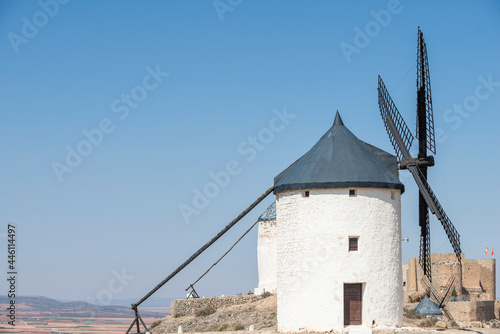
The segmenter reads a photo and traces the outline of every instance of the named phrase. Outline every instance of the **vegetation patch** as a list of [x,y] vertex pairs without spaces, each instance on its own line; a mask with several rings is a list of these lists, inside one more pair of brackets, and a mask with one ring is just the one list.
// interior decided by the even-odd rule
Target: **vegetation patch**
[[160,324],[161,324],[162,320],[163,319],[160,319],[154,322],[150,325],[149,329],[152,329],[156,327]]
[[226,323],[222,325],[218,330],[219,331],[226,331],[229,327],[230,326]]
[[404,315],[406,318],[413,319],[421,319],[425,317],[425,315],[422,315],[417,312],[413,309],[405,308],[404,311]]
[[419,322],[419,326],[422,327],[431,327],[435,326],[435,325],[438,320],[436,317],[432,316],[424,319]]
[[262,298],[266,298],[272,295],[270,292],[266,291],[261,294]]
[[213,307],[209,306],[207,306],[203,308],[196,311],[195,314],[196,317],[207,316],[215,313],[216,311]]

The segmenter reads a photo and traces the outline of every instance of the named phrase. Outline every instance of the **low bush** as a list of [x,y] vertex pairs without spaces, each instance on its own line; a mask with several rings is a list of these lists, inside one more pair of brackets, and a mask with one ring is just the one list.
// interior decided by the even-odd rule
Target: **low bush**
[[203,308],[196,311],[195,314],[196,317],[207,316],[212,314],[216,312],[216,311],[213,307],[209,306],[207,306]]
[[159,324],[160,326],[161,320],[158,320],[154,322],[150,325],[149,329],[152,329],[158,326]]
[[438,320],[436,317],[432,316],[424,319],[419,322],[419,326],[422,327],[431,327],[435,326],[435,325]]
[[234,328],[235,331],[243,330],[245,327],[241,324],[236,324]]
[[217,330],[220,331],[226,331],[228,329],[229,325],[228,324],[224,324]]
[[270,292],[266,291],[261,294],[262,298],[266,298],[272,295]]
[[426,317],[418,313],[413,309],[404,308],[404,316],[410,319],[423,319],[421,318]]

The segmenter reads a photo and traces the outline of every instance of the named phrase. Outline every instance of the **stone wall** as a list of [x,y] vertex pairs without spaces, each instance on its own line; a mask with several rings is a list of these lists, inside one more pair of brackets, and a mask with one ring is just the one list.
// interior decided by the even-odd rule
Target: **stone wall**
[[479,264],[477,261],[471,260],[465,260],[463,264],[463,285],[467,287],[479,287],[480,285],[480,269]]
[[493,259],[482,259],[476,260],[479,264],[481,272],[480,277],[480,286],[485,292],[481,299],[482,300],[496,300],[496,261]]
[[445,309],[451,316],[456,322],[461,322],[487,321],[495,318],[494,309],[495,311],[495,301],[473,301],[469,302],[450,302],[446,304]]
[[211,307],[216,310],[227,307],[235,305],[240,305],[257,301],[263,298],[262,296],[258,295],[244,295],[242,296],[228,296],[220,297],[198,298],[183,299],[173,300],[171,303],[171,314],[173,317],[190,316],[194,316],[197,311],[203,309],[207,307]]
[[[431,253],[432,275],[433,283],[440,293],[444,294],[446,285],[452,273],[456,279],[454,287],[458,297],[464,294],[473,301],[486,300],[496,300],[496,289],[495,285],[496,279],[495,264],[495,259],[488,259],[466,260],[464,254],[461,255],[462,261],[462,266],[457,260],[455,254],[451,253]],[[423,272],[418,262],[418,258],[410,258],[408,264],[403,266],[405,301],[409,301],[409,296],[417,296],[426,290],[421,281],[423,276]]]

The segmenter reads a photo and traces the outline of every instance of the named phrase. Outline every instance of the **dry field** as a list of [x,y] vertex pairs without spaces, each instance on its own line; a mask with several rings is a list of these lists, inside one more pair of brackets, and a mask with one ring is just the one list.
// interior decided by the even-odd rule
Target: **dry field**
[[[133,320],[132,318],[94,318],[72,317],[59,317],[55,315],[46,314],[42,315],[34,312],[25,311],[17,314],[15,326],[12,326],[7,323],[8,320],[4,316],[0,325],[0,333],[13,333],[50,334],[52,329],[57,329],[59,333],[92,334],[124,334],[126,330]],[[147,325],[151,325],[155,321],[159,318],[143,318]]]
[[[82,305],[86,307],[73,307],[69,304],[60,303],[55,305],[52,300],[42,297],[27,299],[31,304],[22,303],[16,304],[16,314],[15,327],[8,324],[9,319],[4,313],[9,304],[0,303],[0,334],[6,333],[32,333],[47,334],[51,333],[52,329],[56,329],[55,333],[86,334],[124,334],[132,322],[133,318],[128,316],[129,309],[122,307],[100,308],[96,308],[95,311],[100,313],[102,317],[93,316],[95,315],[89,311],[95,310],[90,306]],[[147,308],[142,309],[143,313],[149,314],[151,316],[157,313],[164,314],[168,313],[169,307],[162,308],[156,307],[153,312]],[[148,326],[161,318],[160,314],[158,318],[148,317],[142,317]],[[42,304],[36,304],[37,301]]]

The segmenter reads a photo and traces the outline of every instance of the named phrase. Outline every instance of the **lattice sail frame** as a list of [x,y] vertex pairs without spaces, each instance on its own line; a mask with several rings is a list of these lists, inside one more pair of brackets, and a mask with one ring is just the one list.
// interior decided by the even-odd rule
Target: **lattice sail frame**
[[[432,271],[431,264],[431,260],[430,253],[431,255],[430,242],[430,222],[429,211],[427,208],[426,213],[426,222],[424,227],[421,227],[420,241],[419,256],[419,265],[423,268],[424,272],[429,278],[431,281]],[[423,228],[426,231],[422,231]]]
[[[378,101],[381,114],[387,131],[394,148],[400,159],[409,161],[414,160],[410,154],[409,149],[414,138],[390,96],[380,76],[378,77]],[[459,234],[446,214],[419,167],[414,164],[410,164],[408,168],[418,186],[419,190],[432,213],[436,216],[441,223],[456,254],[458,261],[461,262],[461,257],[460,236]]]
[[461,257],[460,236],[458,232],[445,212],[431,188],[427,181],[418,167],[414,165],[408,166],[408,168],[413,176],[429,208],[433,214],[435,214],[438,219],[441,223],[443,227],[454,250],[458,260],[461,264]]
[[393,134],[389,127],[387,120],[387,115],[389,114],[394,122],[397,130],[401,137],[405,146],[407,151],[409,151],[411,147],[414,137],[398,110],[388,92],[382,78],[378,75],[378,101],[379,107],[385,127],[395,151],[400,161],[404,159],[403,153],[399,147]]
[[[418,98],[418,92],[423,89],[424,91],[424,98],[426,113],[426,124],[427,122],[426,136],[427,148],[436,155],[435,133],[432,100],[429,67],[426,44],[422,32],[419,27],[418,32],[417,61],[417,100]],[[416,130],[417,140],[419,136],[419,114],[417,111]]]

